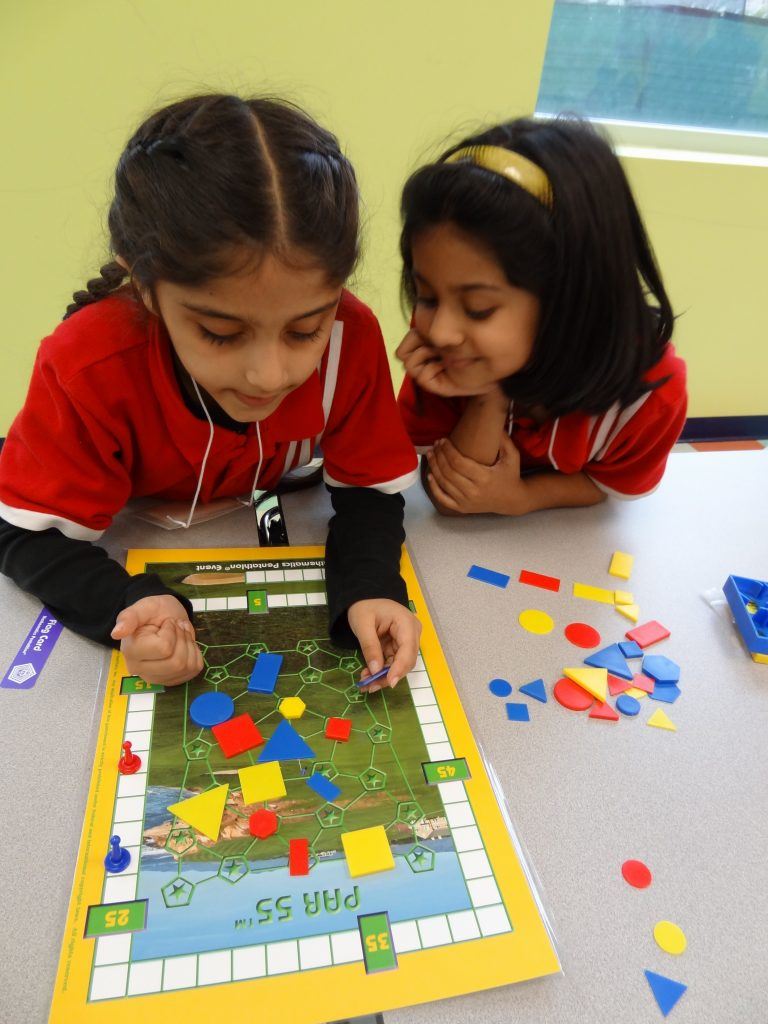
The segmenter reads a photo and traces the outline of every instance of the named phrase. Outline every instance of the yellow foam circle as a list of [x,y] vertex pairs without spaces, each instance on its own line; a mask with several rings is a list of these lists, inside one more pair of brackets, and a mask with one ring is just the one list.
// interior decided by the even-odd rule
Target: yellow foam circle
[[659,947],[666,952],[675,955],[679,955],[683,953],[687,946],[687,940],[685,935],[681,928],[672,922],[668,921],[659,921],[654,928],[654,938]]
[[522,627],[530,633],[542,635],[547,634],[554,628],[554,621],[548,614],[542,611],[533,609],[528,609],[519,614],[519,622]]

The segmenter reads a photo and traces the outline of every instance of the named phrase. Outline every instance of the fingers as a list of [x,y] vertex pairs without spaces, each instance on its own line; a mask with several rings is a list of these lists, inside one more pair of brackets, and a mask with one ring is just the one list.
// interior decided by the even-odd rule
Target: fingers
[[483,484],[486,480],[490,467],[462,454],[448,438],[442,438],[436,445],[439,459],[455,473],[476,484]]
[[416,662],[421,631],[421,624],[412,613],[407,611],[407,615],[399,616],[393,621],[391,628],[392,639],[397,646],[396,653],[387,677],[390,686],[394,686],[405,675],[412,670]]
[[428,459],[429,470],[428,477],[433,478],[441,489],[457,502],[461,502],[469,496],[469,492],[473,485],[469,480],[454,472],[442,461],[436,455]]
[[427,477],[431,493],[435,501],[441,506],[455,512],[461,512],[462,510],[459,502],[450,496],[440,485],[435,478],[434,474],[430,472]]
[[117,616],[115,625],[111,633],[111,637],[118,640],[129,636],[133,634],[140,624],[139,616],[133,606],[129,606],[121,611]]
[[404,362],[414,354],[419,348],[428,348],[424,340],[415,329],[411,328],[406,334],[395,352],[396,357]]
[[160,628],[146,627],[124,642],[124,653],[128,664],[146,681],[174,685],[187,681],[195,676],[202,669],[202,656],[194,638],[194,631],[188,620],[167,619]]
[[352,627],[357,637],[366,664],[368,675],[374,674],[382,668],[384,663],[384,658],[379,637],[377,633],[375,616],[365,617],[360,623],[356,621]]

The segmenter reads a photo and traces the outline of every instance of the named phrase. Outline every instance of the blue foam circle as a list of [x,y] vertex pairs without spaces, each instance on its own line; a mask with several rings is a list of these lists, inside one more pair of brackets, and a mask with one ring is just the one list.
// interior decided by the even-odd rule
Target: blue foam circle
[[637,699],[626,694],[621,694],[616,701],[616,708],[623,714],[627,716],[634,716],[638,714],[640,709],[640,704]]
[[489,682],[488,686],[491,693],[498,697],[507,697],[512,693],[513,688],[509,682],[500,678],[496,678]]
[[227,694],[219,692],[212,692],[199,695],[192,702],[189,709],[190,717],[194,724],[202,728],[209,728],[229,720],[234,715],[234,701]]

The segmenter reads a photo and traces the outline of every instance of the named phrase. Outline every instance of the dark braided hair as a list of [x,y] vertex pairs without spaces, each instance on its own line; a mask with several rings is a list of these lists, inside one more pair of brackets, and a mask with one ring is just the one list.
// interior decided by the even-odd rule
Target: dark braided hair
[[[133,134],[119,160],[115,177],[115,194],[108,213],[111,251],[129,266],[133,284],[152,293],[157,280],[196,285],[226,272],[231,265],[233,247],[242,247],[288,260],[296,251],[306,254],[341,285],[353,271],[359,252],[359,196],[353,167],[340,150],[337,138],[293,104],[272,97],[243,99],[234,95],[210,94],[189,97],[153,113]],[[76,292],[64,318],[116,291],[130,273],[115,259],[101,267],[101,276],[88,281],[86,289]]]

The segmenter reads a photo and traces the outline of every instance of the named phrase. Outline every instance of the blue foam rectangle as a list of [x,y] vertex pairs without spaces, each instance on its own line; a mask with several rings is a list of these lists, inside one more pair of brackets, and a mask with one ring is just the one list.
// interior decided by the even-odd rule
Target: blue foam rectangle
[[283,655],[265,652],[261,652],[257,657],[247,686],[248,692],[273,693],[275,689],[283,659]]
[[323,775],[316,773],[306,779],[307,785],[326,801],[330,803],[337,799],[341,792],[341,789]]
[[474,579],[502,589],[506,588],[509,583],[510,576],[473,564],[467,574],[468,578]]

